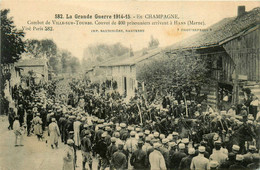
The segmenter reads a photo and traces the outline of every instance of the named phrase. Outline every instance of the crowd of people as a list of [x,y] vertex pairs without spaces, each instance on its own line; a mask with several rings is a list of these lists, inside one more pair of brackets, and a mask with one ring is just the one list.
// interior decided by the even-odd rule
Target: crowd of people
[[[66,146],[63,169],[75,169],[78,163],[76,152],[82,152],[82,167],[92,169],[93,158],[98,160],[98,169],[150,169],[154,170],[162,169],[256,169],[260,167],[260,157],[259,153],[260,143],[260,113],[255,115],[249,113],[247,105],[238,110],[235,105],[227,110],[216,111],[209,105],[204,108],[201,103],[183,98],[175,98],[174,93],[170,96],[165,96],[162,100],[156,99],[150,102],[142,95],[137,93],[129,102],[125,102],[120,94],[115,91],[97,90],[89,81],[81,80],[74,80],[68,81],[60,80],[44,85],[38,85],[27,91],[18,86],[13,97],[16,107],[10,107],[8,116],[10,125],[9,130],[13,129],[16,137],[15,146],[23,146],[21,135],[27,132],[27,136],[36,135],[39,141],[43,140],[43,133],[48,132],[48,142],[53,149],[59,148],[59,138]],[[58,89],[69,89],[61,94],[57,94]],[[20,138],[20,145],[16,140]]]

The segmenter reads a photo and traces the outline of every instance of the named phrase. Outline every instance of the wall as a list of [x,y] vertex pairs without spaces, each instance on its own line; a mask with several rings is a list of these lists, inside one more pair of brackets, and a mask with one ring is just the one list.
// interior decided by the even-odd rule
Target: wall
[[258,26],[254,28],[253,28],[243,35],[223,45],[227,52],[234,61],[236,65],[236,70],[237,74],[246,75],[248,76],[248,80],[251,81],[260,81],[260,27]]

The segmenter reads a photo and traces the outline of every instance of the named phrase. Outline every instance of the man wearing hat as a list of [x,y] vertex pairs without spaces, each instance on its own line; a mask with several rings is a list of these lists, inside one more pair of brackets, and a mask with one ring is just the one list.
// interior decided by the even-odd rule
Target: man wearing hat
[[198,150],[199,152],[198,156],[194,157],[192,160],[190,167],[191,170],[205,170],[209,169],[209,161],[208,159],[204,157],[205,147],[203,146],[199,146]]
[[92,168],[92,152],[91,154],[92,148],[92,144],[90,139],[91,135],[90,131],[89,130],[85,130],[87,131],[84,131],[84,136],[81,141],[81,145],[82,159],[82,164],[83,170],[87,169],[85,167],[86,163],[88,163],[88,166],[91,170]]
[[256,147],[253,145],[249,145],[249,151],[247,153],[243,155],[244,159],[243,161],[243,165],[246,166],[251,163],[253,162],[253,155],[256,151]]
[[229,169],[240,170],[246,169],[247,168],[242,165],[243,161],[243,155],[239,154],[236,155],[236,160],[235,164],[231,165],[229,168]]
[[217,161],[219,165],[220,165],[226,161],[227,159],[227,155],[222,152],[221,149],[221,141],[215,141],[214,146],[215,144],[215,150],[210,156],[209,160],[213,161]]
[[125,145],[126,149],[130,155],[131,158],[131,154],[137,149],[137,142],[138,142],[136,138],[135,137],[136,133],[135,131],[131,131],[130,134],[130,138],[128,138]]
[[76,120],[73,124],[74,138],[75,145],[77,149],[79,149],[81,144],[80,134],[80,130],[81,122],[80,123],[81,118],[79,117],[80,116],[76,117]]
[[34,133],[37,137],[40,142],[40,139],[42,139],[42,132],[43,134],[42,127],[42,121],[40,117],[40,113],[36,113],[36,117],[32,120],[32,122],[34,126],[33,125],[34,129]]
[[55,119],[56,118],[52,118],[52,123],[50,123],[48,129],[49,129],[49,133],[50,137],[49,136],[49,141],[51,145],[52,149],[54,149],[54,145],[55,145],[57,149],[58,147],[58,140],[60,136],[60,131]]
[[163,156],[160,151],[160,148],[161,144],[157,142],[158,143],[154,143],[153,145],[154,149],[154,151],[150,153],[149,158],[149,162],[151,167],[149,168],[152,170],[163,170],[167,169],[166,166],[166,164]]
[[127,158],[126,156],[123,152],[123,143],[119,143],[118,145],[118,149],[113,155],[111,161],[111,166],[112,168],[110,169],[116,169],[120,170],[123,169],[127,169]]
[[74,154],[75,156],[74,151],[74,147],[73,149],[74,141],[72,139],[68,139],[66,143],[67,143],[67,147],[65,149],[65,153],[63,159],[63,170],[75,170],[75,163]]
[[175,169],[178,169],[179,167],[179,165],[182,159],[183,158],[187,156],[185,153],[185,144],[181,143],[179,145],[179,151],[176,152],[172,155],[170,160],[168,161],[170,161],[174,164],[172,165],[173,167],[171,168]]
[[161,145],[160,150],[164,158],[166,165],[167,169],[169,166],[169,151],[168,146],[169,140],[167,138],[163,138],[165,139],[162,139],[162,147]]
[[19,121],[19,117],[17,116],[15,116],[15,120],[13,124],[13,129],[15,136],[15,147],[19,146],[17,143],[18,137],[20,140],[20,146],[23,146],[23,136],[20,125]]
[[108,145],[107,154],[106,152],[107,156],[107,157],[110,163],[111,163],[111,160],[113,155],[118,149],[116,143],[116,138],[115,137],[111,137],[111,143],[109,147]]
[[183,158],[182,159],[180,163],[179,168],[181,170],[185,169],[189,169],[191,164],[192,159],[195,157],[195,150],[194,148],[190,148],[189,147],[188,152],[189,155]]
[[98,165],[98,169],[105,169],[107,166],[109,162],[108,163],[107,152],[107,147],[108,147],[106,142],[105,141],[106,134],[105,132],[101,135],[101,139],[98,141],[97,142],[95,149],[96,153],[99,154],[100,157]]
[[132,156],[130,158],[130,163],[134,168],[135,169],[145,169],[147,168],[145,164],[146,162],[146,155],[145,151],[142,150],[143,142],[144,141],[139,140],[137,146],[137,150],[133,152]]
[[27,129],[27,136],[29,136],[31,131],[31,127],[33,118],[33,115],[30,108],[29,110],[28,108],[26,117]]

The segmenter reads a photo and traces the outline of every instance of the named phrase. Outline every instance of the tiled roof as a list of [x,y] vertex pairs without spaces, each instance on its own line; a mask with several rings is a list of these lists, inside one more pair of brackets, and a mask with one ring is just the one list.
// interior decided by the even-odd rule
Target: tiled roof
[[185,39],[184,40],[174,44],[171,46],[166,48],[166,50],[174,50],[181,49],[198,48],[207,47],[217,45],[222,42],[234,36],[259,24],[260,24],[260,7],[258,7],[238,17],[225,18],[219,22],[207,28],[212,31],[202,32],[201,32]]
[[160,53],[161,52],[161,48],[154,48],[156,49],[148,50],[146,54],[143,54],[143,51],[138,51],[134,53],[134,56],[130,57],[129,54],[122,56],[124,57],[118,58],[113,58],[112,60],[103,62],[103,63],[98,66],[104,67],[109,66],[113,66],[128,65],[132,65],[144,60]]

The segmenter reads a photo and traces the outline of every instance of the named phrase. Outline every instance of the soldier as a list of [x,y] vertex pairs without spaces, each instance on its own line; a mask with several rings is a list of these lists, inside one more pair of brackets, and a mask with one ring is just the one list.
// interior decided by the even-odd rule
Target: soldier
[[98,170],[101,168],[102,170],[106,168],[108,164],[108,159],[106,154],[107,152],[107,145],[104,139],[105,139],[106,134],[104,132],[101,136],[101,139],[98,141],[97,142],[95,150],[98,155],[99,153],[100,159],[99,157]]
[[111,167],[111,160],[113,155],[118,149],[116,143],[116,138],[114,137],[111,138],[111,143],[109,147],[108,145],[107,154],[107,158],[109,159],[110,165],[110,169]]
[[84,130],[84,136],[81,141],[81,145],[82,159],[82,164],[83,170],[87,169],[85,167],[85,166],[87,162],[90,169],[91,170],[92,170],[92,154],[91,152],[92,148],[92,144],[90,139],[91,135],[90,131],[86,130],[85,132]]
[[171,160],[168,161],[171,161],[173,164],[173,169],[178,169],[179,167],[180,161],[181,163],[182,158],[186,157],[185,150],[185,145],[182,143],[180,143],[179,146],[179,151],[175,152],[171,157]]
[[32,122],[34,126],[34,134],[37,135],[38,141],[42,140],[42,132],[43,134],[42,129],[42,121],[40,117],[40,113],[37,113],[33,120],[32,121]]
[[27,128],[27,136],[29,136],[31,131],[32,122],[33,118],[33,113],[32,115],[31,109],[28,109],[26,118]]
[[130,133],[130,137],[131,138],[127,139],[125,146],[125,150],[128,151],[128,152],[130,155],[131,158],[131,154],[137,149],[137,141],[135,137],[136,133],[135,131],[131,131]]
[[23,146],[23,136],[20,125],[19,120],[19,116],[18,118],[16,115],[15,120],[13,124],[13,129],[15,136],[15,147],[19,146],[17,143],[18,137],[20,140],[20,146]]
[[74,154],[75,156],[73,147],[74,141],[72,139],[68,139],[66,143],[69,145],[65,148],[65,153],[63,159],[63,170],[75,170]]
[[127,167],[127,158],[125,154],[123,152],[123,143],[119,143],[118,146],[118,151],[115,152],[112,157],[111,162],[111,166],[112,168],[111,167],[112,170],[115,169],[126,169]]
[[217,161],[219,165],[223,164],[227,159],[227,155],[225,154],[221,151],[221,141],[215,141],[215,149],[216,149],[213,153],[212,155],[211,153],[209,160]]
[[195,150],[194,148],[190,148],[189,147],[188,152],[189,155],[183,158],[182,159],[180,163],[179,168],[180,170],[189,169],[192,161],[193,157],[195,157]]
[[77,149],[79,149],[81,144],[80,133],[80,126],[81,124],[80,119],[82,119],[78,116],[76,119],[76,120],[73,124],[74,138],[75,145]]
[[164,158],[166,165],[167,169],[169,166],[169,155],[168,144],[169,140],[167,138],[163,138],[165,139],[162,139],[162,147],[161,145],[160,150]]
[[190,168],[192,170],[205,170],[209,169],[209,161],[208,159],[204,157],[205,147],[203,146],[199,146],[199,155],[193,158],[191,163]]
[[151,152],[149,156],[149,162],[151,166],[151,170],[166,170],[166,166],[164,158],[159,149],[161,145],[160,143],[154,143],[153,148],[154,146],[154,151]]
[[146,164],[145,166],[146,160],[146,154],[142,149],[143,143],[144,142],[140,140],[139,139],[138,143],[137,147],[138,146],[136,151],[134,151],[130,159],[130,163],[134,168],[135,169],[146,169]]
[[55,145],[57,149],[58,147],[58,140],[60,136],[60,131],[55,119],[56,118],[52,118],[52,123],[49,124],[49,128],[50,142],[52,149],[54,149],[54,145]]
[[242,170],[246,168],[245,166],[244,168],[243,164],[242,166],[243,156],[239,154],[236,155],[236,160],[235,164],[232,165],[228,168],[231,169],[238,170]]

